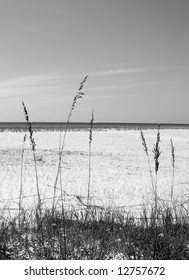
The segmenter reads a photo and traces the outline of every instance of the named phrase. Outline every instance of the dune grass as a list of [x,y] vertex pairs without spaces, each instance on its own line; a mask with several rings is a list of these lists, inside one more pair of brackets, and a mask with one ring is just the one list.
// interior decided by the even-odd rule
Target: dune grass
[[[12,259],[17,260],[24,259],[51,260],[62,259],[77,260],[85,259],[89,260],[118,259],[139,260],[143,259],[148,260],[169,260],[178,259],[180,260],[189,259],[189,225],[186,217],[177,216],[174,212],[174,216],[169,208],[158,209],[158,224],[152,208],[151,213],[151,217],[147,216],[145,208],[138,219],[129,214],[125,215],[125,213],[92,209],[80,212],[77,211],[65,212],[64,225],[62,222],[62,213],[56,210],[52,217],[52,211],[46,210],[42,216],[42,221],[44,232],[43,239],[37,227],[36,218],[36,211],[30,211],[29,216],[26,211],[19,226],[15,218],[8,221],[1,222],[0,233],[0,259]],[[66,243],[62,243],[62,234],[66,228]]]
[[[34,133],[25,104],[23,103],[24,112],[35,165],[36,187],[38,202],[32,209],[24,209],[22,205],[23,199],[22,194],[24,186],[22,180],[23,170],[24,145],[26,138],[24,135],[21,154],[21,162],[19,208],[18,215],[9,218],[5,215],[0,216],[0,259],[9,260],[24,260],[28,259],[43,260],[72,260],[106,260],[110,259],[145,260],[163,260],[176,259],[180,260],[189,259],[189,234],[188,211],[182,205],[178,205],[174,199],[174,195],[173,191],[174,185],[175,151],[172,139],[170,148],[172,161],[173,175],[172,184],[170,190],[170,204],[158,198],[158,174],[160,162],[160,127],[158,127],[156,139],[152,152],[154,155],[154,170],[152,169],[149,157],[149,149],[143,132],[141,129],[141,149],[143,147],[147,157],[152,187],[154,202],[149,209],[144,205],[140,212],[137,216],[129,212],[119,211],[97,207],[91,204],[91,166],[92,136],[94,117],[94,111],[93,109],[89,130],[89,174],[86,198],[88,203],[81,203],[81,209],[77,210],[73,208],[69,210],[65,208],[62,176],[61,175],[61,165],[65,143],[66,136],[71,116],[75,107],[77,99],[85,95],[82,91],[87,75],[81,83],[77,93],[74,98],[71,107],[64,132],[60,130],[58,166],[54,184],[54,194],[52,200],[52,208],[48,209],[42,208],[41,195],[38,180],[36,153],[36,146],[33,134]],[[58,186],[58,179],[60,183],[61,193],[61,209],[56,208],[56,194]]]

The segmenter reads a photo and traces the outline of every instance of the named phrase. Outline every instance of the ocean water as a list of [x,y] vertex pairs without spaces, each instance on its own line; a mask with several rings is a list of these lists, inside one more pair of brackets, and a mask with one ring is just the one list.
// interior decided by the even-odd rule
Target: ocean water
[[[98,122],[100,123],[95,123],[93,124],[93,128],[97,130],[102,129],[138,129],[142,128],[143,130],[148,129],[155,129],[157,128],[159,124],[157,123],[110,123]],[[64,130],[66,127],[66,123],[56,122],[34,122],[33,121],[32,126],[34,130],[60,130],[60,128]],[[26,130],[26,122],[0,122],[0,131],[6,130],[10,130],[19,131]],[[89,129],[90,125],[90,123],[78,122],[70,122],[68,128],[71,130],[85,130]],[[175,124],[163,123],[165,124],[160,124],[161,129],[189,129],[189,124]]]

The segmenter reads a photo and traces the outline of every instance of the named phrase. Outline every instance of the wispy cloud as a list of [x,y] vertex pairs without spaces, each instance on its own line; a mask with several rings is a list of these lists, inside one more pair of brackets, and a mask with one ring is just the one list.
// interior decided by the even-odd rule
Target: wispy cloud
[[92,71],[88,73],[88,75],[95,76],[103,76],[118,75],[129,74],[142,73],[155,71],[159,71],[176,68],[184,68],[181,66],[153,66],[155,67],[151,67],[133,68],[126,68],[112,69],[106,70]]
[[36,75],[17,77],[17,78],[0,81],[0,98],[4,100],[28,98],[44,98],[50,96],[56,96],[57,94],[65,96],[75,90],[69,80],[66,83],[66,79],[71,77],[71,75],[55,74],[48,74],[46,75]]
[[112,85],[108,86],[110,85],[104,86],[99,86],[89,87],[87,86],[84,88],[88,91],[99,91],[114,90],[124,90],[134,88],[139,87],[139,84],[130,84],[122,86],[116,85]]
[[[184,80],[180,79],[178,79],[173,81],[171,80],[166,80],[162,81],[158,80],[154,80],[145,82],[132,83],[120,86],[121,85],[114,85],[100,86],[96,86],[90,87],[86,86],[85,90],[89,92],[91,91],[95,91],[95,95],[101,96],[102,92],[106,92],[110,95],[112,96],[113,95],[117,92],[119,91],[119,93],[123,92],[125,94],[130,94],[134,92],[132,91],[128,91],[126,90],[133,89],[141,89],[147,87],[165,84],[166,85],[170,84],[172,85],[183,84]],[[137,93],[144,94],[144,91],[138,91],[134,93]]]
[[[15,78],[4,80],[0,80],[0,100],[4,102],[11,102],[19,101],[23,99],[36,100],[61,100],[70,99],[77,89],[77,87],[83,74],[55,73],[50,74],[38,75],[23,76]],[[93,85],[89,83],[86,84],[85,89],[90,99],[95,94],[99,99],[102,95],[106,95],[110,94],[111,96],[118,92],[126,94],[128,93],[130,94],[134,91],[129,90],[160,84],[170,83],[173,84],[177,82],[182,82],[182,80],[160,80],[162,79],[139,82],[135,79],[135,81],[129,83],[121,84],[115,79],[114,83],[110,83],[106,81],[102,81]],[[155,68],[139,68],[135,69],[121,69],[105,71],[91,72],[90,71],[89,76],[95,76],[112,75],[116,75],[124,73],[136,73],[145,71],[149,71]]]
[[[146,72],[147,70],[147,68],[135,68],[133,69],[121,69],[107,70],[103,70],[91,72],[89,72],[89,75],[94,76],[107,76],[112,75],[129,74],[142,72]],[[149,69],[148,70],[149,72]]]

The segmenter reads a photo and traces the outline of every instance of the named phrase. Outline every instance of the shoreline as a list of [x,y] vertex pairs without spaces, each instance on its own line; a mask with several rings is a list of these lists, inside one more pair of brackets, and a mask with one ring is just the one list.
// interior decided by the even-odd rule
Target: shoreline
[[[159,124],[161,129],[189,129],[189,124],[173,124],[165,123],[161,124],[155,123],[103,123],[97,122],[93,124],[93,129],[96,130],[105,130],[109,129],[124,130],[138,130],[157,129]],[[65,130],[66,128],[66,123],[62,122],[32,122],[32,128],[36,131],[40,130],[51,131],[56,131]],[[26,123],[24,122],[0,122],[0,132],[7,131],[26,131]],[[68,128],[70,130],[88,130],[90,127],[90,123],[82,122],[81,123],[77,122],[71,122],[73,123],[69,123]]]

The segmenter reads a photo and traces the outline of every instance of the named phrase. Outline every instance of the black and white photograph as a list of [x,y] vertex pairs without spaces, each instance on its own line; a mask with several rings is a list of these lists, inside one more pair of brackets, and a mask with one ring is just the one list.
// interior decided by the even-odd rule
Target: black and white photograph
[[[189,260],[189,0],[0,0],[0,260],[120,260],[124,261],[135,260]],[[131,274],[165,275],[163,266],[156,269],[133,270]],[[130,269],[126,270],[120,266],[117,275],[130,275]],[[40,271],[32,271],[25,269],[25,275],[42,275]]]

